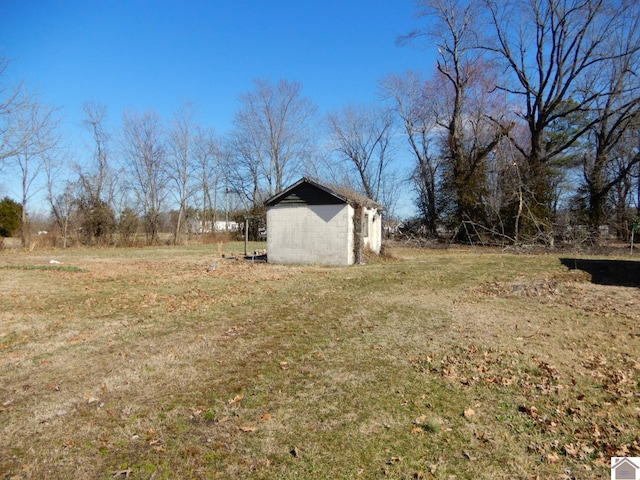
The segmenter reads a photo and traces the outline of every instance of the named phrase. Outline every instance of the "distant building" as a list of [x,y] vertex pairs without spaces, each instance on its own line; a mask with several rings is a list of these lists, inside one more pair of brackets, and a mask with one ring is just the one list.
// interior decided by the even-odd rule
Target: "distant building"
[[350,192],[340,192],[306,178],[303,178],[266,202],[267,218],[267,254],[269,263],[294,264],[318,264],[340,266],[351,265],[362,261],[365,249],[380,254],[382,239],[382,207],[373,201]]
[[235,232],[240,230],[240,226],[237,222],[233,221],[217,221],[213,222],[209,221],[201,221],[193,218],[190,222],[190,231],[200,234],[218,232]]
[[239,231],[240,227],[238,223],[234,221],[214,221],[214,228],[215,232],[234,232]]

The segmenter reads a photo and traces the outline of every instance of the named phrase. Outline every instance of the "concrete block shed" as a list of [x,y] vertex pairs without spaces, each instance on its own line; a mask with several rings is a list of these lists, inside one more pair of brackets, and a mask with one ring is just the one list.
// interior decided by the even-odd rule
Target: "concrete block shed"
[[382,239],[382,207],[373,201],[353,193],[340,193],[329,187],[306,178],[303,178],[278,194],[266,201],[267,221],[267,249],[269,262],[283,264],[318,264],[336,266],[346,266],[361,262],[366,248],[380,254]]

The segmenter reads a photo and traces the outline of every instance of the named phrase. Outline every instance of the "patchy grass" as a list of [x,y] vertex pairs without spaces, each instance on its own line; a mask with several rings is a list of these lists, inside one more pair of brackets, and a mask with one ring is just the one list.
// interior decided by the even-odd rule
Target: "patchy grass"
[[6,269],[29,270],[62,271],[73,272],[82,272],[86,271],[76,267],[70,266],[48,265],[0,265],[0,269],[8,270]]
[[[640,455],[639,422],[640,343],[638,289],[591,284],[586,274],[566,269],[553,255],[514,255],[468,250],[426,251],[395,248],[386,257],[358,267],[278,266],[235,259],[243,244],[223,247],[207,246],[58,251],[42,253],[13,252],[0,257],[0,265],[6,266],[0,280],[0,478],[126,478],[135,479],[206,478],[608,478],[610,456]],[[45,264],[51,258],[84,272],[21,269],[12,266]]]

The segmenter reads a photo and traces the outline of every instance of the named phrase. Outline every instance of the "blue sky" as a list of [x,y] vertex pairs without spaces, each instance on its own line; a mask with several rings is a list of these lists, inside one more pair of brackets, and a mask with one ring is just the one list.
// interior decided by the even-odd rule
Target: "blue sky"
[[126,109],[141,110],[152,108],[169,117],[183,99],[189,99],[201,105],[202,120],[214,126],[223,133],[238,106],[238,95],[251,89],[254,78],[297,80],[302,83],[303,91],[324,111],[351,103],[375,101],[376,81],[386,73],[429,67],[427,52],[409,46],[397,47],[394,40],[414,27],[412,0],[377,1],[260,1],[256,0],[212,1],[74,1],[0,0],[0,48],[13,60],[6,74],[6,81],[24,80],[28,88],[36,89],[50,101],[62,107],[69,118],[78,117],[83,100],[97,100],[108,106],[111,116],[119,116]]
[[119,125],[123,111],[152,109],[168,119],[184,99],[199,105],[199,121],[215,128],[221,135],[226,132],[238,107],[238,95],[252,89],[253,79],[262,78],[276,81],[281,78],[302,83],[304,95],[310,97],[323,113],[351,103],[370,103],[376,100],[377,81],[387,73],[416,69],[430,70],[433,64],[432,53],[411,46],[397,47],[394,40],[417,26],[413,16],[413,0],[271,0],[150,1],[36,0],[0,0],[0,51],[12,60],[3,80],[12,84],[21,79],[29,89],[38,91],[46,100],[62,108],[66,129],[78,132],[82,117],[81,106],[84,101],[93,100],[106,104],[112,123]]

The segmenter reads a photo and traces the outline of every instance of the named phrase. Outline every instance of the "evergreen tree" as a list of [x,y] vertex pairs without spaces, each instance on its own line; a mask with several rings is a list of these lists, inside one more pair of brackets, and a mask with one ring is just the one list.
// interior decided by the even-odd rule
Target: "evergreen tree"
[[22,209],[21,205],[8,197],[6,197],[0,201],[0,237],[10,237],[19,230],[21,225]]

